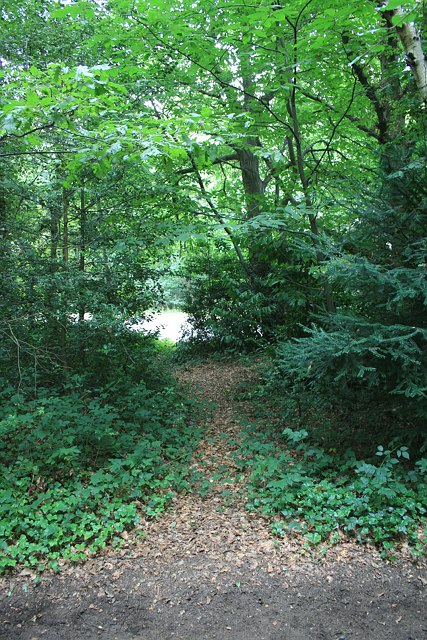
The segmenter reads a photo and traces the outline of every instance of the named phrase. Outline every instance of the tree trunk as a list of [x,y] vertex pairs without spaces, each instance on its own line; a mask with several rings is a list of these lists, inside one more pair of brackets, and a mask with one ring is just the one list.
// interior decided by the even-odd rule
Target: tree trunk
[[[81,272],[82,278],[85,271],[85,263],[86,241],[86,236],[87,214],[85,206],[85,190],[83,182],[80,193],[80,243],[79,250],[79,271]],[[82,300],[79,310],[79,321],[82,322],[84,321],[85,311],[85,307],[84,300]]]
[[69,260],[69,244],[68,221],[69,199],[68,191],[64,188],[62,193],[63,215],[63,261],[66,266]]
[[[427,107],[427,59],[423,51],[421,37],[413,22],[402,22],[395,27],[400,40],[406,55],[407,62],[410,67],[416,82],[417,88],[425,106]],[[386,17],[390,24],[393,24],[393,17],[403,18],[404,13],[401,7],[397,7],[393,11],[385,11]]]
[[80,362],[83,370],[85,369],[87,364],[86,359],[86,351],[87,347],[84,321],[85,319],[85,284],[84,280],[85,266],[86,238],[87,215],[85,199],[85,191],[84,182],[83,179],[80,191],[80,221],[79,262],[79,268],[81,280],[79,284],[81,297],[79,307],[79,352]]
[[[63,255],[64,271],[66,271],[69,259],[69,242],[68,223],[69,201],[69,196],[68,192],[64,187],[62,194],[62,202],[63,208],[62,212],[63,220],[63,244],[62,251]],[[66,376],[67,374],[68,365],[67,350],[67,323],[68,325],[67,311],[68,311],[66,302],[62,300],[62,304],[65,309],[65,313],[61,313],[59,324],[59,330],[60,350],[63,369]]]
[[[258,138],[252,135],[248,135],[240,146],[234,146],[236,152],[242,177],[242,184],[245,196],[247,214],[245,219],[250,220],[261,214],[265,193],[265,186],[260,174],[259,160],[254,151],[261,146]],[[270,265],[264,260],[260,259],[259,252],[257,248],[257,239],[255,236],[249,243],[248,249],[249,253],[249,263],[251,271],[255,279],[262,278],[266,276],[270,271]],[[252,97],[254,88],[250,70],[247,65],[247,61],[243,58],[241,61],[242,73],[242,81],[244,92],[244,109],[250,115],[257,106]]]
[[[312,238],[316,253],[316,261],[320,264],[326,261],[326,256],[321,247],[319,226],[317,216],[314,212],[313,202],[310,192],[310,181],[307,174],[303,148],[303,140],[300,127],[297,109],[295,88],[296,84],[296,76],[292,80],[292,88],[287,105],[287,110],[291,119],[293,135],[287,137],[290,159],[295,164],[294,168],[298,177],[304,197],[304,203],[306,207]],[[335,303],[331,286],[327,278],[323,277],[322,282],[324,307],[328,313],[335,313]],[[297,67],[297,61],[295,58],[293,66],[295,74]]]
[[60,229],[59,224],[59,218],[57,213],[53,207],[50,211],[50,258],[52,263],[56,262],[58,255],[58,246]]

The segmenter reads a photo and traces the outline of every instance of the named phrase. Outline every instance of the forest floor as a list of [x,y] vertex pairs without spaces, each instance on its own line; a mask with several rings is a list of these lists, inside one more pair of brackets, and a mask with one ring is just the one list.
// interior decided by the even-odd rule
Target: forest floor
[[246,511],[243,498],[244,478],[235,468],[231,452],[239,438],[240,415],[249,408],[235,398],[235,389],[253,381],[254,371],[251,367],[229,362],[210,362],[180,369],[180,381],[190,385],[198,396],[215,403],[203,438],[194,458],[192,471],[197,488],[193,492],[176,496],[169,511],[156,519],[140,522],[140,532],[125,534],[123,549],[110,549],[80,565],[64,567],[60,574],[45,573],[39,583],[27,570],[0,582],[0,639],[5,640],[91,640],[97,638],[108,640],[241,640],[425,640],[427,633],[426,602],[427,571],[424,562],[412,563],[403,558],[392,563],[384,561],[374,549],[348,543],[334,547],[321,557],[314,555],[295,537],[277,539],[271,534],[268,518]]

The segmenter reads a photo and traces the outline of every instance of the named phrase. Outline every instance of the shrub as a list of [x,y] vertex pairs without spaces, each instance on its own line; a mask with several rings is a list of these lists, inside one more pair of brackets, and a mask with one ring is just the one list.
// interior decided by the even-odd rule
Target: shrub
[[341,455],[334,450],[327,452],[320,445],[310,442],[307,431],[287,428],[283,432],[281,446],[255,430],[249,429],[238,455],[239,464],[250,469],[248,505],[252,509],[261,509],[263,513],[274,517],[281,516],[273,525],[273,530],[278,534],[288,531],[302,532],[309,543],[316,544],[322,541],[337,542],[345,536],[349,536],[362,543],[370,542],[376,544],[386,555],[398,542],[407,541],[415,554],[420,553],[423,548],[420,532],[420,525],[427,511],[427,459],[422,459],[412,466],[408,464],[409,454],[408,448],[403,446],[393,450],[378,446],[376,453],[381,462],[358,460],[351,448]]
[[0,570],[20,563],[35,566],[56,566],[59,558],[79,559],[103,546],[109,541],[120,541],[120,532],[137,524],[140,509],[152,517],[161,511],[175,490],[184,488],[187,463],[200,434],[192,423],[193,404],[172,387],[159,391],[149,390],[144,383],[130,387],[118,398],[107,389],[100,389],[97,393],[74,389],[61,393],[41,388],[36,399],[26,398],[22,394],[9,397],[4,392],[0,424],[0,434],[3,444],[0,454],[0,546],[2,553]]

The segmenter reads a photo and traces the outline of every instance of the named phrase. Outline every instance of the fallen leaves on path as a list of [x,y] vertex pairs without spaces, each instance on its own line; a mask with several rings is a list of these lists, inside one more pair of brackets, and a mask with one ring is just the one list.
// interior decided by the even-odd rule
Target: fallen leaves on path
[[[246,508],[244,498],[245,479],[243,474],[236,475],[236,465],[231,455],[238,445],[241,426],[239,413],[245,413],[248,408],[243,401],[236,401],[236,393],[252,385],[258,378],[257,368],[237,362],[223,362],[214,361],[180,369],[177,375],[179,381],[198,397],[215,405],[204,425],[204,435],[194,456],[192,472],[198,475],[200,487],[191,492],[175,495],[168,512],[153,520],[143,519],[138,527],[145,533],[144,538],[130,534],[122,553],[123,558],[136,556],[160,564],[191,557],[200,563],[200,568],[210,568],[217,572],[225,572],[230,566],[238,567],[247,562],[254,568],[278,574],[293,566],[312,561],[312,552],[302,546],[300,539],[292,535],[278,539],[271,533],[271,520],[259,513],[249,512]],[[328,553],[332,560],[360,557],[361,563],[366,561],[363,551],[356,545],[346,543],[333,548]],[[379,560],[375,550],[369,549],[371,560]]]

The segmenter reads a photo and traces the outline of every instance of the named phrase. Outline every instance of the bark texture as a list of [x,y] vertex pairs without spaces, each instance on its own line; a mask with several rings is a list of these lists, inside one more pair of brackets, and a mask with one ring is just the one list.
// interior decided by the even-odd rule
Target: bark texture
[[[413,22],[403,22],[395,27],[407,57],[407,61],[412,71],[419,91],[425,106],[427,106],[427,60],[424,54],[422,46],[421,36]],[[399,7],[389,12],[391,20],[396,16],[400,18],[405,15],[401,7]]]

